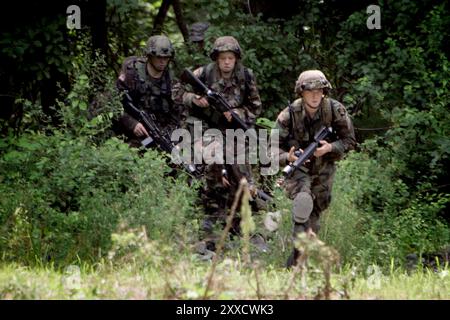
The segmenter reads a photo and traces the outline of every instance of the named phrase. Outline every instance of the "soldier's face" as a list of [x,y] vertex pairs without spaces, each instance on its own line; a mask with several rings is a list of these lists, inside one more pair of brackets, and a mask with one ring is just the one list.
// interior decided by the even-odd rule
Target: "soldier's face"
[[154,56],[150,56],[150,61],[151,65],[155,68],[155,70],[160,72],[164,71],[168,64],[170,59],[170,57],[164,57]]
[[316,89],[312,90],[305,90],[302,92],[302,96],[304,100],[305,103],[310,107],[314,109],[318,108],[322,100],[323,96],[323,89]]
[[236,61],[236,57],[234,53],[232,52],[220,52],[217,59],[220,71],[224,73],[228,73],[232,72],[235,66]]

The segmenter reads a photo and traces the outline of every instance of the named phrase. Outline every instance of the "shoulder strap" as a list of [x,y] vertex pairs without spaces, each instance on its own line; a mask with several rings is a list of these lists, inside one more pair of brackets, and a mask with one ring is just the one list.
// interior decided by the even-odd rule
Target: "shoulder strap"
[[204,66],[203,67],[202,72],[199,77],[199,78],[202,82],[206,84],[206,86],[210,87],[214,80],[213,77],[213,73],[214,63],[210,63]]
[[244,105],[248,103],[248,102],[250,91],[251,75],[249,69],[239,62],[236,76],[238,80],[239,85],[243,99],[243,103]]
[[161,87],[161,94],[171,101],[171,96],[172,84],[171,82],[172,76],[169,68],[164,72],[163,77],[164,77],[163,80]]
[[331,126],[333,114],[332,108],[333,108],[331,100],[333,99],[327,98],[324,99],[324,104],[322,108],[322,117],[326,126],[328,127]]
[[292,139],[296,139],[298,138],[297,131],[299,129],[299,125],[301,126],[303,131],[303,124],[299,123],[299,124],[296,123],[296,119],[295,115],[298,110],[298,107],[301,106],[301,99],[294,100],[294,102],[290,103],[289,104],[289,109],[290,121],[289,119],[290,127],[290,138]]
[[250,73],[246,67],[244,67],[244,96],[247,97],[250,92],[250,86],[251,78]]
[[137,59],[133,61],[133,67],[137,74],[140,80],[145,80],[146,78],[146,62],[139,58],[137,58]]
[[289,137],[292,138],[294,129],[294,122],[295,122],[293,109],[292,106],[292,105],[288,99],[288,107],[290,120],[289,118],[290,129],[289,132]]
[[200,78],[198,79],[204,83],[207,81],[205,81],[206,79],[206,66],[207,68],[206,64],[204,67],[203,65],[202,71],[198,78]]

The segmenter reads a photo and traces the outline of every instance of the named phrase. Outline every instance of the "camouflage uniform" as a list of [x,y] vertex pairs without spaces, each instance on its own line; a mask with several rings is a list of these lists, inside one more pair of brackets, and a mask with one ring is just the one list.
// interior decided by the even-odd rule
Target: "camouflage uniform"
[[[166,57],[173,57],[174,51],[168,38],[164,36],[153,36],[149,38],[145,52],[148,57],[140,57],[132,56],[125,59],[123,63],[121,71],[116,83],[117,87],[120,91],[127,91],[131,97],[135,106],[146,112],[155,116],[161,129],[166,130],[170,133],[179,125],[181,117],[182,109],[173,103],[172,96],[173,78],[168,67],[166,68],[160,78],[154,78],[148,73],[147,64],[150,56]],[[130,145],[138,147],[141,141],[132,133],[138,121],[124,111],[119,120],[119,123],[123,132],[129,139]]]
[[[262,107],[261,102],[253,72],[242,65],[239,59],[241,55],[241,50],[237,41],[232,37],[222,37],[217,39],[210,57],[215,61],[219,52],[233,51],[237,58],[236,64],[231,79],[222,79],[217,62],[213,62],[195,70],[194,74],[211,89],[222,94],[232,107],[234,112],[238,114],[240,118],[244,120],[249,127],[253,127]],[[251,166],[247,164],[207,164],[204,169],[205,187],[201,196],[205,212],[210,217],[204,221],[204,228],[207,233],[211,233],[212,225],[218,222],[225,222],[227,211],[231,206],[240,181],[244,177],[252,184]],[[191,124],[195,121],[202,120],[203,132],[209,128],[219,129],[225,138],[225,130],[233,128],[231,123],[227,121],[224,115],[214,110],[210,107],[206,108],[199,107],[192,102],[196,95],[179,87],[174,97],[175,101],[180,101],[189,108],[189,116],[187,122]],[[222,170],[225,169],[231,186],[227,188],[222,185]],[[203,136],[202,147],[215,142]],[[232,228],[237,232],[239,220],[237,218]]]
[[[310,161],[305,164],[284,181],[284,187],[289,197],[293,202],[292,216],[294,224],[294,238],[299,232],[303,232],[310,228],[317,234],[320,227],[319,223],[320,215],[330,204],[333,181],[335,170],[335,162],[343,157],[345,153],[354,148],[355,144],[355,138],[353,126],[345,107],[337,101],[325,96],[320,103],[319,108],[311,120],[307,114],[301,98],[294,101],[291,106],[284,109],[277,117],[275,128],[279,130],[279,149],[274,152],[278,152],[281,167],[287,165],[287,156],[291,147],[304,149],[313,142],[314,137],[323,125],[332,128],[334,133],[333,138],[327,140],[332,146],[332,151],[317,158],[313,156]],[[323,89],[325,94],[331,86],[323,73],[316,82],[318,73],[315,69],[314,72],[306,71],[306,81],[300,76],[296,86],[296,92],[300,94],[302,90]]]

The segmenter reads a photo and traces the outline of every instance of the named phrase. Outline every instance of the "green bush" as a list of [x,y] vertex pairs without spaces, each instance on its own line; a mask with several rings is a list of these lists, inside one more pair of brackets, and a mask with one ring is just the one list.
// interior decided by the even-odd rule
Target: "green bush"
[[[362,9],[352,13],[342,24],[337,36],[336,47],[344,48],[336,54],[337,78],[346,80],[338,83],[345,92],[343,100],[349,109],[356,112],[355,125],[388,126],[389,130],[364,142],[360,147],[360,153],[355,153],[341,163],[336,178],[333,202],[326,220],[326,238],[337,246],[346,259],[365,263],[376,262],[386,265],[390,258],[395,258],[397,263],[402,263],[408,253],[437,252],[450,243],[448,218],[445,214],[449,206],[448,170],[449,164],[450,120],[446,101],[450,98],[448,87],[448,58],[445,54],[444,35],[448,35],[450,20],[445,13],[448,9],[448,4],[425,1],[419,4],[406,1],[387,1],[385,6],[381,6],[383,25],[381,30],[370,30],[365,27],[366,15]],[[414,13],[414,20],[408,18]]]
[[[56,128],[39,124],[41,114],[26,118],[19,136],[12,132],[0,144],[0,191],[2,195],[0,202],[0,249],[3,259],[31,264],[37,262],[51,262],[64,265],[79,260],[92,262],[108,253],[111,245],[111,234],[124,224],[132,228],[144,226],[151,239],[179,239],[181,243],[196,234],[195,186],[189,187],[183,174],[178,174],[177,180],[167,174],[172,170],[168,165],[166,157],[151,149],[144,153],[135,149],[131,149],[121,140],[112,136],[111,121],[121,111],[120,98],[114,88],[114,76],[106,70],[104,60],[100,57],[94,60],[85,57],[73,73],[74,82],[73,89],[68,93],[61,91],[63,98],[59,103],[60,126]],[[32,110],[39,110],[40,106],[24,102]],[[183,229],[191,225],[191,230],[187,231]]]
[[52,136],[34,135],[24,135],[17,141],[11,140],[1,154],[0,160],[1,176],[0,224],[2,229],[0,241],[0,246],[4,259],[31,263],[36,260],[41,261],[52,261],[56,263],[69,263],[79,259],[92,261],[106,253],[111,243],[111,233],[115,231],[120,223],[125,223],[133,227],[145,225],[151,238],[171,238],[184,234],[181,227],[191,221],[195,216],[192,204],[195,193],[186,183],[183,178],[175,181],[165,176],[169,169],[163,158],[153,151],[149,151],[142,156],[118,139],[111,139],[101,146],[95,146],[84,137],[74,138],[56,131]]
[[388,165],[360,153],[352,153],[345,161],[341,162],[336,175],[335,184],[331,206],[324,218],[323,238],[330,244],[336,247],[346,262],[352,262],[366,266],[371,263],[388,266],[392,258],[400,265],[404,263],[407,253],[429,253],[442,251],[450,241],[450,228],[440,215],[450,200],[449,195],[430,192],[418,192],[407,186],[398,176],[395,158]]

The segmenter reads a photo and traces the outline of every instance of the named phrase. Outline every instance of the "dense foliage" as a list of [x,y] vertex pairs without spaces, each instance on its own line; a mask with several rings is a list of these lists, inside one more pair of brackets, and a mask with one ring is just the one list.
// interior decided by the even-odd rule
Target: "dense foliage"
[[[176,75],[185,67],[206,63],[214,38],[223,35],[234,35],[243,47],[243,62],[254,71],[263,102],[265,123],[275,120],[277,114],[293,97],[293,87],[299,73],[305,69],[320,68],[327,74],[334,88],[331,94],[343,102],[353,117],[360,145],[339,167],[335,182],[334,201],[323,223],[322,238],[337,248],[344,261],[366,265],[376,262],[387,265],[392,257],[400,264],[408,253],[438,252],[450,244],[449,218],[450,188],[448,181],[450,141],[448,37],[450,32],[449,3],[444,1],[376,1],[381,9],[381,29],[368,30],[366,7],[373,1],[361,1],[343,8],[335,1],[298,1],[299,10],[271,16],[267,11],[249,13],[247,5],[254,1],[196,0],[182,3],[186,22],[207,21],[210,25],[206,35],[204,52],[185,42],[178,30],[173,12],[169,11],[163,30],[173,40],[177,53],[173,66]],[[95,17],[89,16],[81,30],[66,30],[63,10],[10,26],[0,35],[0,69],[2,89],[2,106],[0,124],[0,245],[1,259],[26,263],[51,261],[60,264],[72,263],[78,259],[91,262],[105,256],[112,245],[111,234],[127,228],[145,227],[150,238],[169,239],[181,244],[187,239],[194,241],[198,227],[198,211],[195,206],[195,189],[189,187],[183,177],[171,178],[164,158],[155,152],[140,153],[130,149],[113,134],[111,123],[121,108],[113,83],[123,58],[129,55],[139,55],[162,1],[107,1],[105,5],[106,48],[97,47]],[[285,244],[289,236],[289,211],[280,193],[276,199],[285,223],[278,235],[268,237],[274,254],[265,256],[266,262],[281,265],[287,255]]]
[[[8,261],[21,261],[28,264],[47,262],[64,265],[80,261],[93,262],[103,257],[112,247],[111,233],[132,228],[145,228],[150,239],[177,239],[182,243],[197,234],[197,226],[194,202],[195,188],[190,188],[182,175],[176,180],[169,175],[172,170],[167,164],[166,159],[151,149],[142,155],[137,149],[131,149],[120,139],[111,136],[111,121],[121,106],[111,77],[101,59],[93,61],[87,60],[77,69],[74,85],[70,92],[62,94],[67,100],[58,102],[60,126],[54,129],[51,125],[36,126],[37,121],[42,123],[43,115],[34,110],[39,107],[28,102],[29,116],[22,121],[23,131],[18,137],[11,132],[1,143],[0,172],[0,191],[2,195],[0,202],[0,244],[1,258]],[[89,98],[97,89],[99,77],[105,81],[101,87],[106,89],[97,95],[94,103],[89,107]],[[101,101],[101,108],[95,108]]]

